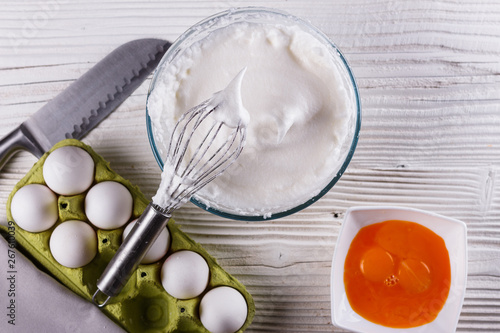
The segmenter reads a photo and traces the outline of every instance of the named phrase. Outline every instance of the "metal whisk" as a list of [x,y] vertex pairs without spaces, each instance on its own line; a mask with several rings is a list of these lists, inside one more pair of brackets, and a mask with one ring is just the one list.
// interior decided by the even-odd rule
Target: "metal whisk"
[[[240,154],[245,143],[246,127],[241,124],[234,128],[228,126],[223,122],[209,116],[216,111],[219,105],[213,105],[213,100],[208,100],[182,114],[172,132],[162,175],[162,182],[157,194],[139,218],[134,227],[107,266],[97,283],[97,290],[94,294],[92,300],[98,307],[104,307],[111,297],[118,295],[149,249],[166,225],[173,211],[189,200],[193,194],[224,172],[236,159]],[[101,304],[100,293],[106,296]],[[192,148],[192,155],[187,154]]]

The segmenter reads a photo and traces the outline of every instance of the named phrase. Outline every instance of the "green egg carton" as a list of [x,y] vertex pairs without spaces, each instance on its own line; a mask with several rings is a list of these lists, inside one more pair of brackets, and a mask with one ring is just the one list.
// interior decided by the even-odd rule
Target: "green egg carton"
[[[227,286],[235,288],[244,296],[248,307],[247,319],[238,332],[243,332],[250,324],[256,311],[252,297],[243,285],[219,266],[214,258],[201,246],[179,229],[172,218],[167,225],[171,238],[170,247],[166,256],[157,263],[140,265],[119,295],[111,299],[102,311],[115,322],[129,332],[208,332],[203,326],[199,318],[198,308],[203,295],[214,287]],[[122,235],[124,227],[112,230],[101,230],[92,225],[85,215],[84,204],[86,192],[72,196],[58,195],[58,220],[54,226],[48,230],[37,233],[27,232],[15,224],[15,238],[17,246],[26,256],[71,290],[85,299],[91,301],[96,288],[96,282],[122,242]],[[192,250],[204,257],[210,269],[210,277],[207,289],[198,297],[185,300],[174,298],[163,289],[160,277],[162,264],[169,255],[180,250]],[[58,263],[53,257],[49,248],[50,235],[56,226],[68,220],[79,220],[88,222],[96,231],[98,240],[98,251],[94,259],[88,264],[80,268],[68,268]],[[94,184],[104,181],[116,181],[127,187],[133,197],[133,212],[129,222],[139,217],[149,202],[138,188],[112,170],[107,162],[89,146],[77,140],[67,139],[58,143],[36,163],[28,173],[17,183],[8,199],[7,206],[7,214],[9,221],[13,221],[10,209],[12,199],[17,190],[28,184],[45,184],[42,173],[43,165],[48,155],[55,149],[69,145],[79,147],[87,151],[92,157],[95,163]]]

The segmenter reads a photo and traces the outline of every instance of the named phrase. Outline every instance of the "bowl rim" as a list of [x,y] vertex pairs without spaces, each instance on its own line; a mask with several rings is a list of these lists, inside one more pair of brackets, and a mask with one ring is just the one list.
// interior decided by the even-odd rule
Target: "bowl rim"
[[[456,328],[464,301],[467,284],[468,264],[467,227],[465,222],[426,210],[410,207],[392,205],[390,206],[356,206],[348,208],[345,214],[335,247],[332,259],[330,282],[331,314],[332,325],[355,332],[362,333],[408,332],[417,333],[426,332],[430,329],[429,325],[436,325],[440,323],[439,317],[448,303],[456,302],[458,297],[452,298],[448,294],[448,299],[435,320],[427,324],[415,327],[404,329],[398,329],[384,326],[372,323],[355,313],[357,320],[367,323],[372,327],[367,330],[358,328],[337,318],[337,309],[343,303],[336,300],[336,292],[340,288],[341,297],[345,298],[345,288],[343,282],[343,264],[345,261],[345,256],[340,254],[340,250],[345,250],[345,246],[349,247],[353,239],[345,240],[346,237],[344,233],[346,227],[349,223],[349,218],[352,213],[363,211],[368,212],[382,211],[404,213],[413,213],[422,215],[426,215],[430,218],[448,222],[463,235],[461,242],[457,247],[464,249],[462,253],[453,253],[448,248],[450,255],[450,262],[453,262],[452,257],[457,257],[462,265],[455,270],[460,270],[461,275],[452,277],[452,283],[450,286],[450,295],[453,288],[456,296],[458,291],[459,300],[454,309],[448,310],[453,318],[453,325],[447,325],[448,332],[455,332]],[[362,227],[357,227],[353,238],[361,228],[365,226],[385,221],[393,218],[385,219],[383,218],[375,219],[362,225]],[[402,220],[415,222],[427,227],[443,238],[443,231],[437,232],[427,225],[411,219],[399,218]],[[342,277],[334,274],[334,270],[339,261],[342,261]],[[352,312],[355,312],[351,309],[349,304],[347,305]],[[438,332],[433,329],[433,332]]]
[[[354,75],[348,62],[340,50],[335,43],[329,39],[327,35],[310,23],[296,16],[280,10],[272,8],[252,6],[233,8],[212,15],[200,21],[192,26],[177,38],[175,42],[168,49],[153,73],[153,77],[151,81],[147,95],[148,101],[157,79],[158,73],[170,57],[174,56],[179,45],[192,34],[197,32],[199,27],[209,23],[217,19],[234,15],[239,15],[265,12],[269,14],[281,16],[289,20],[292,20],[312,30],[317,34],[317,38],[323,39],[327,45],[333,49],[338,55],[344,68],[346,71],[354,93],[355,113],[355,122],[353,132],[353,137],[349,149],[343,162],[334,178],[316,195],[301,204],[286,210],[269,215],[243,215],[222,211],[209,206],[198,200],[193,196],[190,200],[193,204],[215,215],[225,218],[242,221],[265,221],[277,219],[293,214],[306,208],[314,203],[326,194],[337,182],[341,177],[347,168],[353,156],[358,142],[361,125],[362,116],[361,111],[361,101],[358,86]],[[148,139],[156,161],[162,171],[164,164],[155,142],[152,127],[152,121],[149,115],[148,108],[148,104],[146,101],[146,123]]]

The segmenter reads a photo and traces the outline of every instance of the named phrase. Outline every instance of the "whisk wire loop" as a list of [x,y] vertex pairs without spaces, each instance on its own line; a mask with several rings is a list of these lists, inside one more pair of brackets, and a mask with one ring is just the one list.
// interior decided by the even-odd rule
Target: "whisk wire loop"
[[191,173],[198,165],[202,160],[204,156],[213,143],[223,125],[222,122],[218,124],[214,122],[210,129],[208,130],[206,135],[201,141],[201,142],[195,150],[188,164],[185,169],[183,174],[180,176],[185,177],[194,177],[197,175]]
[[[171,199],[168,209],[177,209],[196,192],[220,175],[232,164],[242,151],[245,141],[245,127],[239,126],[233,129],[227,134],[221,130],[226,125],[222,122],[207,118],[217,109],[218,105],[212,106],[208,100],[185,112],[176,123],[172,132],[167,152],[166,164],[173,166],[173,174],[170,179]],[[198,134],[203,136],[188,159],[185,159],[195,132],[199,131],[199,128],[204,121],[213,121],[203,133]],[[226,140],[222,140],[218,148],[215,144],[221,135],[226,135]]]
[[[203,174],[197,176],[197,183],[193,187],[188,195],[190,197],[196,192],[216,178],[234,163],[236,159],[240,154],[243,148],[241,144],[231,151],[230,147],[235,144],[238,134],[241,138],[241,142],[245,142],[245,133],[240,126],[233,133],[230,140],[231,143],[215,163],[211,168],[206,170]],[[218,149],[219,153],[224,148],[224,144]],[[216,156],[214,155],[210,158],[212,159]]]
[[[181,116],[175,125],[172,132],[167,153],[167,158],[170,158],[173,163],[176,159],[175,168],[176,172],[180,169],[183,158],[187,150],[194,132],[199,126],[215,109],[215,108],[206,109],[209,102],[208,100],[201,104],[190,109],[181,115]],[[184,139],[186,132],[188,132],[189,126],[194,119],[194,123],[189,133],[190,133],[188,137]],[[174,159],[175,155],[179,158]],[[173,144],[175,144],[173,150],[172,149]],[[179,149],[182,152],[179,154]]]

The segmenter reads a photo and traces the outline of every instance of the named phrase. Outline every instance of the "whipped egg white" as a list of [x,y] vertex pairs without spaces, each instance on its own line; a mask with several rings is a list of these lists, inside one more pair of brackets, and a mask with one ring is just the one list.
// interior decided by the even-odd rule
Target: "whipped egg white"
[[303,203],[315,196],[335,177],[345,158],[341,147],[345,144],[353,118],[355,103],[353,92],[347,88],[349,84],[339,56],[332,53],[331,47],[297,25],[276,23],[237,22],[213,31],[204,38],[194,43],[162,68],[148,100],[148,111],[152,121],[155,135],[155,142],[160,152],[167,146],[171,128],[183,112],[212,96],[213,92],[221,90],[245,67],[245,74],[241,78],[241,96],[242,104],[249,114],[246,145],[236,162],[223,174],[197,193],[194,197],[205,205],[230,214],[269,217],[276,213],[285,211]]

